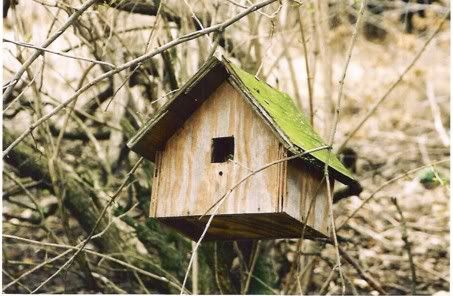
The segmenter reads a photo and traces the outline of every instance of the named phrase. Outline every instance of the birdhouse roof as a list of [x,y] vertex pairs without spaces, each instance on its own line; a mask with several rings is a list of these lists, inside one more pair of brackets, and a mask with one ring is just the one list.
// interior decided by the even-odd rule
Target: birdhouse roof
[[[224,58],[220,60],[215,57],[211,57],[190,80],[175,93],[174,97],[152,116],[128,143],[128,147],[139,154],[150,160],[154,160],[155,152],[163,148],[165,143],[190,116],[210,95],[221,83],[227,80],[242,94],[244,98],[272,130],[283,145],[293,154],[299,154],[304,151],[315,149],[326,145],[319,135],[312,128],[307,118],[296,106],[293,99],[289,95],[274,88],[263,81],[241,69]],[[328,149],[322,149],[300,157],[310,166],[322,170],[328,160],[330,174],[339,181],[347,185],[358,182],[353,178],[351,173],[338,159],[334,154],[329,155]]]

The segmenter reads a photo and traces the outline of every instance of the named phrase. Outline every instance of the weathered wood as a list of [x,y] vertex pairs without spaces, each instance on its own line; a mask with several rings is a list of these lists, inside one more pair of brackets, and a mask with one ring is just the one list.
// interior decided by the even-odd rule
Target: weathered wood
[[151,218],[156,216],[158,197],[157,194],[157,190],[154,190],[160,187],[159,186],[159,182],[160,178],[158,177],[161,169],[161,153],[162,152],[158,151],[156,153],[155,160],[154,173],[152,182],[152,186],[153,190],[151,192],[151,200],[149,210]]
[[[261,213],[259,214],[219,215],[214,218],[204,239],[205,241],[216,240],[245,240],[284,238],[300,238],[301,230],[304,224],[285,213]],[[158,221],[168,226],[181,232],[193,240],[198,240],[204,229],[209,217],[206,216],[201,219],[197,216],[187,216],[185,217],[166,217],[158,218]],[[307,226],[306,233],[306,237],[324,237],[323,234]]]
[[[286,177],[287,179],[287,162],[282,162],[278,164],[279,175],[278,173],[278,177],[279,182],[278,195],[278,212],[282,212],[283,210],[283,205],[284,199],[287,194]],[[279,144],[279,159],[283,159],[283,158],[287,157],[287,151],[282,144]]]
[[[304,221],[308,217],[307,225],[328,236],[329,229],[328,216],[328,200],[326,183],[322,182],[322,174],[298,163],[290,161],[287,167],[287,194],[284,202],[283,209],[287,214],[300,221]],[[310,213],[308,216],[309,208],[314,197],[314,202]],[[333,179],[330,183],[333,191]]]
[[[245,100],[285,147],[289,151],[294,154],[300,153],[301,151],[323,146],[323,141],[312,128],[302,113],[298,110],[293,101],[288,95],[273,88],[263,81],[237,67],[224,58],[220,61],[215,57],[211,57],[187,83],[182,86],[172,99],[161,108],[137,133],[129,142],[128,146],[133,150],[149,160],[154,161],[155,152],[161,150],[170,137],[179,129],[185,125],[185,121],[193,115],[218,86],[226,81],[230,82],[237,91],[242,94]],[[327,151],[319,150],[303,157],[309,161],[314,169],[322,171],[325,161],[329,158],[329,174],[344,184],[357,186],[357,182],[351,174],[335,156],[329,157]]]
[[[224,193],[252,170],[280,158],[279,141],[233,87],[228,82],[224,82],[193,114],[185,123],[167,142],[160,156],[159,172],[153,186],[153,198],[158,198],[156,209],[152,216],[159,217],[168,217],[201,215]],[[278,211],[279,191],[283,185],[279,176],[279,166],[274,166],[253,176],[229,195],[220,210],[218,214],[266,213]],[[219,163],[211,163],[211,147],[213,138],[234,136],[234,161]]]
[[[252,170],[271,162],[286,157],[288,152],[275,136],[270,128],[263,122],[238,91],[226,80],[211,95],[173,135],[166,143],[160,152],[156,153],[150,216],[155,217],[163,223],[180,231],[193,239],[198,239],[204,228],[207,219],[198,220],[199,216],[204,214],[219,198]],[[313,208],[308,219],[306,237],[328,236],[328,207],[325,183],[321,184],[322,174],[300,160],[288,162],[283,162],[254,175],[235,190],[227,197],[212,223],[206,237],[207,240],[244,239],[259,239],[283,237],[299,237],[310,206],[310,202],[314,198]],[[232,161],[212,163],[212,140],[221,137],[234,137],[234,155]]]
[[221,83],[227,78],[228,74],[224,67],[217,58],[211,58],[200,68],[198,72],[177,91],[171,100],[166,103],[139,131],[136,136],[133,137],[128,144],[129,147],[149,160],[154,161],[155,153],[162,148],[175,131],[184,125],[186,119],[190,117]]

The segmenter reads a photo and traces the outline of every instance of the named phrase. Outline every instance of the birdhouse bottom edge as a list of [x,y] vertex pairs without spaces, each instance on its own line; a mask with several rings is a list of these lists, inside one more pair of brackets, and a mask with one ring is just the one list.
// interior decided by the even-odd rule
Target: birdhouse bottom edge
[[[208,241],[249,240],[295,238],[300,238],[304,223],[283,212],[277,213],[230,214],[216,215],[210,225],[203,240]],[[161,223],[181,233],[194,241],[198,241],[205,228],[210,216],[205,216],[201,218],[197,216],[161,217],[154,218]],[[327,238],[327,235],[307,225],[303,238],[313,239],[318,238]]]

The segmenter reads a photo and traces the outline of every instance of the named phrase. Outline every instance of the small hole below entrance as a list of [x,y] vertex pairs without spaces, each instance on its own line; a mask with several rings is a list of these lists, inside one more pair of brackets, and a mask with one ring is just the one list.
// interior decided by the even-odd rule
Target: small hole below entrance
[[223,174],[223,172],[221,171],[219,171],[219,175],[222,176]]

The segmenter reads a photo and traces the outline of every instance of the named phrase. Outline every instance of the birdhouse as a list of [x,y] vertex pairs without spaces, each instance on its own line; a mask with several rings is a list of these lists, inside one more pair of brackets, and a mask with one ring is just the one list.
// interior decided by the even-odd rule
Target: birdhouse
[[[278,160],[326,145],[309,124],[306,117],[299,111],[290,97],[224,59],[212,57],[201,68],[137,133],[128,144],[131,149],[154,163],[150,209],[150,216],[196,241],[203,232],[214,204],[228,192],[212,221],[205,236],[205,240],[222,240],[296,238],[300,237],[303,226],[306,221],[305,237],[309,238],[329,236],[329,205],[324,175],[324,167],[327,160],[332,192],[335,179],[347,185],[356,182],[351,174],[335,156],[326,150],[319,150],[288,161],[277,162]],[[277,163],[254,174],[256,170],[272,162]]]

